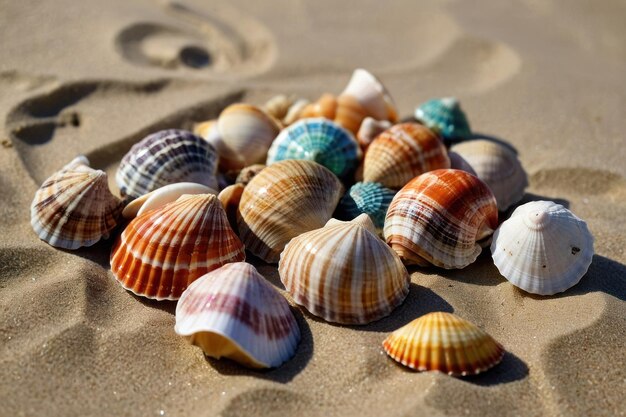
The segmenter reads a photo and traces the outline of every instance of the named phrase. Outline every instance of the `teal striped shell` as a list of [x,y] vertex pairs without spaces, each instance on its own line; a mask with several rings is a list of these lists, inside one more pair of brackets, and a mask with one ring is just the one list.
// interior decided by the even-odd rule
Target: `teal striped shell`
[[360,157],[360,151],[358,143],[351,133],[329,120],[321,118],[311,118],[299,121],[282,130],[272,144],[268,152],[267,165],[280,161],[290,159],[315,161],[329,169],[341,179],[350,179],[352,175],[358,166]]
[[387,210],[392,200],[397,192],[385,187],[382,184],[374,182],[356,182],[342,198],[337,208],[337,215],[346,220],[351,220],[364,213],[370,217],[377,229],[383,229],[384,223]]
[[419,106],[415,111],[415,118],[431,129],[447,139],[467,139],[472,135],[468,121],[456,98],[444,98],[440,99],[433,99],[426,102]]

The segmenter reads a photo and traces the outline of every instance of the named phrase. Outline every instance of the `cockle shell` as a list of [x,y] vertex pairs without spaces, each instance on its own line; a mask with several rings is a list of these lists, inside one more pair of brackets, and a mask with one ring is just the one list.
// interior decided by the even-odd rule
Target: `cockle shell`
[[474,375],[484,371],[498,364],[504,356],[504,348],[487,333],[470,322],[450,313],[440,312],[433,312],[425,315],[409,323],[390,334],[383,342],[383,348],[390,357],[406,366],[419,371],[438,371],[449,375],[458,376]]
[[331,322],[346,324],[365,324],[386,316],[405,299],[409,291],[410,278],[406,269],[399,258],[377,235],[373,224],[365,213],[351,222],[329,221],[325,227],[301,234],[289,241],[281,255],[278,269],[281,280],[296,303],[303,306],[313,314]]
[[330,170],[315,162],[303,160],[286,160],[274,164],[266,168],[251,180],[244,190],[239,207],[238,226],[241,238],[250,252],[269,263],[276,263],[286,243],[294,237],[306,232],[323,226],[330,218],[343,192],[343,185]]
[[216,358],[226,357],[250,368],[267,368],[279,366],[294,355],[301,336],[297,322],[286,300],[253,266],[244,262],[237,262],[228,264],[201,277],[192,283],[182,295],[177,304],[175,330],[178,335],[188,336],[192,344],[200,346],[206,355]]
[[498,225],[498,213],[494,196],[486,185],[478,178],[464,171],[449,169],[426,172],[412,180],[396,194],[387,212],[384,227],[384,235],[387,242],[406,263],[413,263],[424,266],[431,264],[448,269],[463,268],[476,260],[481,251],[480,242],[490,236]]
[[469,123],[464,112],[461,108],[459,102],[456,98],[444,98],[440,99],[433,99],[426,102],[419,106],[415,111],[415,118],[447,139],[467,139],[472,135]]
[[217,197],[212,194],[182,195],[176,201],[146,213],[133,219],[119,237],[111,252],[111,268],[116,278],[124,288],[138,295],[159,300],[168,299],[177,300],[189,284],[202,275],[230,262],[241,261],[245,259],[244,247],[229,225],[226,215]]
[[244,186],[248,184],[260,171],[267,166],[263,164],[255,164],[246,167],[242,169],[239,173],[236,178],[236,183],[240,183],[244,185]]
[[232,184],[224,188],[218,195],[218,197],[226,213],[229,223],[234,231],[238,233],[237,218],[237,213],[240,202],[245,186],[241,183],[235,183],[237,184]]
[[440,137],[429,129],[419,124],[410,122],[395,125],[377,136],[370,145],[364,157],[364,167],[363,178],[364,182],[378,182],[389,188],[399,189],[416,176],[428,171],[450,167],[450,162],[444,145]]
[[464,142],[453,146],[452,150],[463,157],[472,167],[475,171],[477,176],[486,183],[495,195],[499,211],[505,211],[512,205],[518,202],[523,198],[528,182],[527,175],[514,151],[504,145],[488,140],[481,139]]
[[314,118],[301,120],[282,130],[270,147],[267,157],[267,165],[284,160],[293,159],[314,161],[326,167],[341,179],[350,179],[359,163],[361,154],[359,146],[352,134],[338,125],[329,120],[322,118]]
[[37,191],[31,206],[31,224],[40,239],[53,246],[66,249],[75,249],[85,246],[91,246],[103,238],[108,238],[110,233],[117,225],[123,206],[121,201],[111,193],[108,187],[107,174],[103,171],[90,168],[89,162],[84,156],[76,158],[57,172],[48,178]]
[[213,194],[217,196],[218,192],[208,187],[201,184],[186,182],[181,182],[167,185],[150,192],[134,200],[127,204],[122,213],[123,217],[127,219],[131,219],[144,213],[162,206],[168,203],[175,201],[181,196],[185,194]]
[[379,121],[370,117],[366,117],[362,122],[356,136],[358,142],[362,150],[365,152],[371,143],[379,134],[388,129],[392,126],[391,122],[384,120]]
[[218,188],[215,175],[217,167],[217,155],[214,148],[201,138],[187,131],[171,129],[151,134],[133,146],[128,153],[124,156],[116,173],[116,182],[122,195],[133,198],[137,198],[149,192],[166,185],[181,182],[192,182],[202,184],[214,189]]
[[352,186],[342,198],[337,208],[337,212],[340,218],[350,220],[364,213],[370,217],[377,230],[382,231],[387,210],[392,200],[397,192],[385,187],[379,183],[370,183],[358,182]]
[[563,206],[551,201],[533,201],[517,207],[509,219],[502,223],[494,234],[491,250],[494,263],[502,275],[514,285],[528,292],[543,295],[550,295],[564,291],[577,284],[587,271],[592,261],[594,252],[593,245],[594,240],[585,222]]

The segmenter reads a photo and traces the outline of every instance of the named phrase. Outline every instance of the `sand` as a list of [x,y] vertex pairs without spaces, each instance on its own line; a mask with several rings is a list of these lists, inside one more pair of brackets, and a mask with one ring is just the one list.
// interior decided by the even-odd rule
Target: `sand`
[[[306,416],[531,416],[626,415],[626,273],[624,245],[626,210],[626,117],[626,27],[626,7],[622,1],[519,1],[511,4],[493,1],[357,2],[229,1],[57,1],[52,2],[0,1],[0,114],[4,115],[0,151],[0,415],[5,416],[191,416],[295,415]],[[411,290],[406,302],[387,318],[363,327],[334,326],[294,308],[303,336],[295,358],[274,371],[254,372],[227,361],[206,360],[201,351],[173,333],[175,303],[146,301],[128,293],[113,278],[107,263],[111,242],[72,252],[54,249],[38,239],[29,225],[29,204],[41,181],[78,154],[86,154],[95,166],[113,173],[121,156],[146,134],[167,127],[184,127],[215,116],[228,104],[241,101],[261,104],[277,92],[315,99],[324,92],[340,92],[355,67],[366,67],[384,81],[404,117],[419,103],[436,96],[459,96],[476,132],[514,145],[531,181],[525,200],[550,199],[558,201],[586,220],[596,240],[593,263],[579,284],[561,295],[536,297],[516,289],[499,275],[487,252],[463,271],[411,268]],[[478,377],[456,378],[434,373],[414,373],[395,365],[382,351],[381,342],[389,332],[426,312],[451,311],[479,325],[507,347],[502,364]],[[275,267],[259,264],[260,271],[281,290]],[[176,57],[181,47],[192,45],[183,55],[187,66]]]

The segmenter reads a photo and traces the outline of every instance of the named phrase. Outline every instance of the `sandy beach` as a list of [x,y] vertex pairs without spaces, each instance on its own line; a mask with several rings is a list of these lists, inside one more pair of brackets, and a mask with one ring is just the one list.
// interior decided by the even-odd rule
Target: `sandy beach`
[[[626,223],[626,26],[626,4],[620,1],[521,0],[505,4],[494,1],[359,2],[148,0],[21,2],[0,0],[0,113],[3,124],[0,143],[0,416],[6,416],[523,416],[626,416]],[[190,128],[197,122],[213,118],[230,103],[245,102],[260,105],[276,94],[291,94],[313,100],[325,92],[340,93],[355,68],[367,68],[384,82],[403,117],[410,116],[418,104],[435,97],[457,96],[478,135],[509,143],[517,152],[531,183],[523,201],[553,199],[586,221],[595,238],[595,254],[590,268],[577,286],[555,296],[535,296],[517,289],[500,275],[487,250],[469,267],[458,270],[410,267],[411,283],[408,299],[387,318],[362,326],[331,325],[296,307],[281,283],[275,266],[253,261],[260,272],[288,298],[303,337],[294,358],[275,370],[253,372],[230,361],[210,359],[174,332],[176,302],[144,300],[121,288],[108,268],[112,239],[75,251],[57,250],[39,239],[30,226],[30,203],[41,182],[77,155],[85,154],[95,167],[107,171],[112,190],[117,164],[130,147],[148,134],[166,128]],[[381,343],[391,331],[432,310],[452,312],[480,326],[506,347],[501,364],[479,376],[456,378],[433,372],[415,373],[395,363],[383,352]],[[186,45],[198,46],[182,57],[179,50]]]

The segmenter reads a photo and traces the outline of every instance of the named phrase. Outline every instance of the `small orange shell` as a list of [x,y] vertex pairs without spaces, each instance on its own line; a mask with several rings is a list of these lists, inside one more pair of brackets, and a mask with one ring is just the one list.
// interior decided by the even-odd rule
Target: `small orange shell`
[[455,376],[475,375],[496,365],[502,360],[504,353],[504,348],[487,333],[473,324],[451,313],[435,312],[422,316],[390,334],[383,342],[383,348],[390,357],[406,366],[419,371],[437,371]]
[[245,185],[241,183],[236,183],[226,187],[217,195],[226,213],[229,222],[233,230],[236,232],[238,231],[237,222],[237,214],[238,208]]

